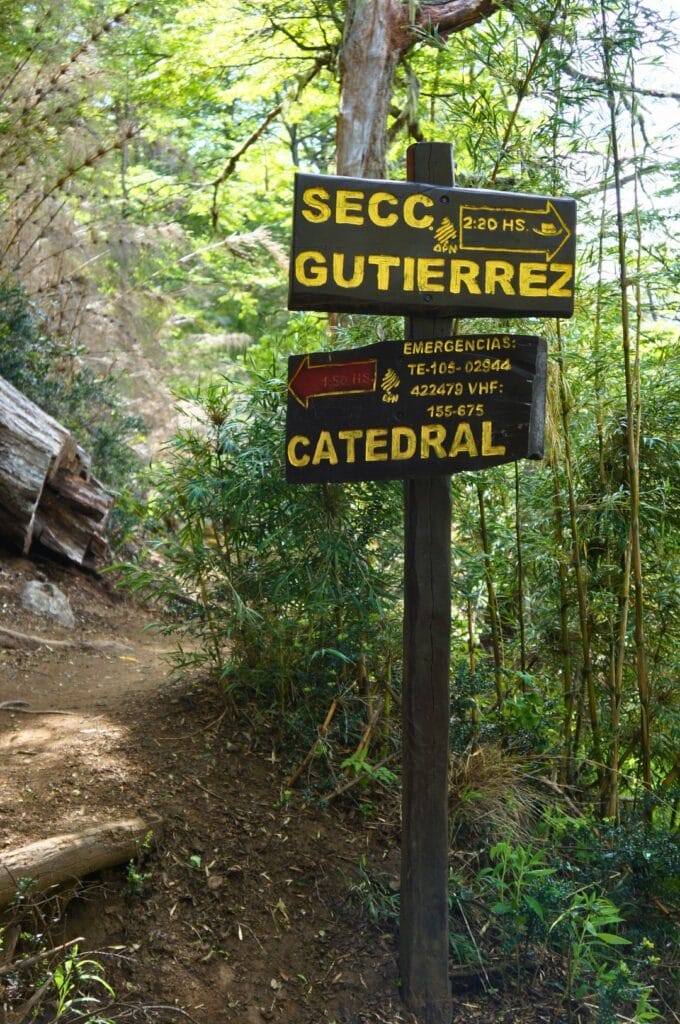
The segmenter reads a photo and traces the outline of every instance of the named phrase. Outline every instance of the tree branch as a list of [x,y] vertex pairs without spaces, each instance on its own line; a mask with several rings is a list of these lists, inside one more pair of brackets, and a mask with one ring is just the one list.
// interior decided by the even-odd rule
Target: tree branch
[[289,30],[279,23],[275,21],[273,17],[269,16],[269,22],[274,29],[282,34],[296,45],[301,50],[307,52],[318,52],[327,48],[327,42],[325,46],[308,45],[302,42]]
[[328,66],[333,58],[332,53],[327,52],[318,57],[311,68],[297,79],[295,87],[285,98],[266,114],[261,123],[232,155],[228,159],[221,174],[212,182],[213,194],[213,199],[210,212],[213,231],[217,230],[219,218],[218,201],[220,187],[233,173],[240,159],[255,142],[262,136],[269,125],[282,111],[288,98],[297,100],[306,86],[312,81],[323,67]]
[[[615,87],[616,91],[624,93],[635,94],[659,98],[664,98],[680,100],[680,93],[676,92],[668,92],[659,90],[643,88],[622,83],[618,83]],[[569,64],[564,64],[564,70],[568,76],[575,80],[600,86],[605,88],[606,84],[603,79],[595,75],[585,73],[581,71]]]
[[[442,3],[420,3],[417,9],[413,24],[404,23],[404,30],[408,39],[405,49],[413,45],[422,34],[436,32],[444,41],[450,34],[460,31],[485,19],[500,9],[497,0],[448,0]],[[408,8],[404,8],[405,16]]]
[[[638,167],[633,171],[621,178],[620,184],[623,185],[629,184],[643,176],[659,173],[667,173],[668,169],[665,165],[653,164]],[[578,199],[614,188],[616,184],[612,176],[595,184],[583,189],[571,193],[572,197]]]

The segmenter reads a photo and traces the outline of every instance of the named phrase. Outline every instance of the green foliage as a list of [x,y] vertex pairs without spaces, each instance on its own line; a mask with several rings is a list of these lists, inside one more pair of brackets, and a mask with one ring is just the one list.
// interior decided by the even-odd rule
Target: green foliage
[[145,884],[151,876],[148,872],[141,871],[137,865],[131,861],[128,865],[126,870],[127,882],[127,890],[131,895],[140,896],[143,894]]
[[[521,988],[530,971],[543,970],[549,962],[553,975],[559,962],[561,999],[569,1017],[587,1019],[607,1024],[623,1019],[640,1024],[660,1018],[650,973],[656,970],[659,962],[654,943],[643,937],[636,946],[626,919],[616,904],[597,886],[575,886],[565,870],[549,863],[549,852],[504,840],[489,849],[489,865],[473,875],[468,871],[451,871],[449,881],[450,929],[450,951],[455,960],[478,968],[483,979],[499,948],[514,955],[516,985]],[[375,925],[397,930],[400,899],[393,880],[368,870],[363,858],[359,865],[359,879],[351,891]]]
[[550,927],[566,957],[566,983],[565,998],[569,1003],[596,1000],[598,1024],[611,1024],[620,1019],[620,1010],[626,1009],[636,1024],[661,1018],[661,1014],[652,1002],[653,987],[647,980],[637,976],[622,956],[622,947],[630,946],[630,940],[617,931],[624,920],[616,906],[608,898],[591,891],[577,890],[571,897],[567,908],[555,918]]
[[79,349],[56,342],[50,335],[44,320],[30,304],[22,288],[0,283],[0,375],[70,430],[92,457],[94,472],[108,485],[114,488],[124,486],[141,464],[128,444],[144,427],[140,417],[128,415],[123,409],[115,378],[99,377],[79,362]]
[[606,893],[604,883],[575,887],[568,875],[574,866],[549,865],[547,852],[504,841],[496,844],[489,852],[490,865],[482,869],[467,889],[458,882],[455,888],[455,902],[461,907],[482,898],[506,950],[515,953],[516,982],[519,986],[531,950],[534,957],[553,950],[561,954],[564,976],[562,997],[569,1014],[577,1007],[595,1006],[597,1024],[612,1024],[623,1013],[625,1018],[640,1023],[661,1017],[653,1001],[654,988],[644,968],[655,945],[647,938],[642,939],[640,949],[634,950],[633,930],[618,907]]
[[114,1024],[110,1018],[102,1016],[96,1009],[100,1002],[100,996],[94,995],[95,990],[112,998],[115,994],[111,986],[104,978],[102,965],[96,960],[79,954],[78,946],[74,945],[61,963],[57,964],[53,974],[53,983],[56,990],[56,1003],[54,1009],[54,1022],[65,1021],[69,1018],[83,1021],[87,1024]]
[[[41,925],[25,923],[20,933],[16,924],[0,926],[0,953],[5,953],[0,970],[3,988],[3,1008],[13,1019],[24,1020],[29,1018],[49,1021],[53,1024],[70,1024],[77,1021],[83,1024],[114,1024],[115,1017],[110,1016],[116,1001],[114,989],[107,979],[105,969],[101,962],[93,956],[82,953],[77,941],[51,947],[50,925],[42,919]],[[30,904],[22,906],[22,914],[30,913],[38,919],[42,918],[38,904]],[[17,905],[25,898],[20,896]]]
[[609,963],[608,950],[612,947],[628,945],[630,941],[612,930],[622,923],[623,919],[614,904],[606,898],[591,892],[577,891],[571,897],[568,907],[551,924],[550,931],[559,935],[561,944],[566,948],[568,968],[566,997],[570,1000],[574,997],[584,999],[589,993],[593,977],[597,978],[598,985],[603,982]]
[[342,769],[351,771],[355,776],[362,777],[369,781],[376,781],[384,785],[393,785],[397,780],[397,775],[386,767],[382,765],[375,765],[369,762],[367,758],[367,751],[364,749],[357,753],[356,752],[342,762],[340,766]]
[[154,561],[125,567],[127,585],[148,594],[172,617],[163,628],[191,639],[188,646],[180,639],[178,663],[202,666],[230,692],[255,694],[282,709],[299,703],[318,722],[331,697],[345,692],[350,707],[355,664],[362,653],[370,676],[380,675],[399,640],[390,613],[398,592],[398,542],[394,532],[401,512],[392,488],[368,484],[343,489],[329,486],[291,487],[285,483],[282,445],[284,385],[280,379],[256,375],[246,384],[220,379],[183,393],[199,411],[200,423],[174,436],[150,498],[149,511],[155,526]]
[[520,845],[514,845],[507,841],[502,841],[495,844],[489,851],[491,866],[482,870],[477,879],[493,893],[494,901],[490,907],[491,912],[502,917],[505,942],[510,944],[510,949],[517,951],[521,945],[525,948],[534,936],[537,929],[544,926],[546,914],[544,903],[537,897],[538,887],[556,871],[547,865],[545,852],[541,851],[532,851]]
[[487,719],[482,723],[481,732],[473,724],[473,717],[481,703],[485,703],[493,688],[493,680],[489,673],[487,664],[483,661],[472,672],[468,663],[459,658],[453,666],[451,692],[451,717],[450,740],[451,750],[457,754],[462,754],[469,749],[476,735],[480,740],[492,741],[498,732],[497,724]]
[[284,326],[275,332],[260,332],[253,344],[249,345],[244,360],[247,366],[261,373],[266,373],[273,367],[280,363],[281,358],[290,355],[327,349],[328,342],[325,317],[314,313],[298,313],[292,315]]
[[657,914],[654,901],[659,899],[667,909],[680,910],[680,849],[675,832],[658,823],[653,827],[638,817],[621,824],[603,823],[594,832],[592,822],[587,818],[576,820],[554,809],[549,816],[548,834],[553,842],[557,842],[562,855],[577,883],[586,887],[594,885],[619,905],[629,908],[630,925],[639,934],[665,941],[673,938],[673,924],[666,914]]
[[352,896],[361,904],[371,921],[378,926],[396,929],[399,915],[399,893],[393,881],[384,874],[380,876],[368,870],[363,855],[358,864],[359,881],[353,884],[350,889]]

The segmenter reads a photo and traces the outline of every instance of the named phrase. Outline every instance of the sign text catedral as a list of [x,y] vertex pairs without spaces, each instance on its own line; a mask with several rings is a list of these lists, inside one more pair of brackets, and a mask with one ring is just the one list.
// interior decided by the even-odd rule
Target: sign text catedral
[[546,344],[539,337],[501,334],[461,336],[423,340],[386,341],[348,351],[289,357],[287,436],[287,478],[291,482],[356,481],[366,479],[414,478],[482,468],[522,458],[541,458],[543,453],[543,401],[546,367]]

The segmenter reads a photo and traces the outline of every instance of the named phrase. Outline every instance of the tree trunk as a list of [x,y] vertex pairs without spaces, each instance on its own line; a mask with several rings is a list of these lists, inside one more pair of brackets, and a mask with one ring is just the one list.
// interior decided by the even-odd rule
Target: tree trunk
[[0,909],[11,902],[22,879],[29,879],[33,882],[30,893],[43,892],[53,886],[68,882],[135,858],[152,829],[149,823],[139,818],[134,818],[88,828],[79,832],[58,835],[12,850],[0,852]]
[[387,134],[387,115],[392,96],[394,75],[402,52],[396,33],[400,12],[396,0],[352,0],[348,4],[340,63],[341,86],[337,132],[337,168],[339,174],[355,177],[385,178],[385,153]]
[[340,94],[337,133],[337,174],[354,177],[385,178],[386,171],[387,117],[393,93],[395,71],[402,57],[429,31],[436,31],[440,39],[480,21],[498,10],[495,0],[452,0],[436,3],[407,4],[391,0],[348,0],[340,63]]
[[[617,109],[611,47],[605,5],[601,2],[602,56],[610,120],[610,136],[615,195],[620,289],[621,295],[621,323],[626,399],[626,442],[630,513],[630,542],[634,589],[634,626],[637,678],[640,709],[640,753],[643,785],[648,795],[652,784],[652,756],[650,722],[651,712],[651,691],[647,660],[645,633],[645,610],[640,525],[641,491],[639,456],[641,433],[641,414],[639,397],[640,349],[639,323],[634,339],[631,331],[628,289],[630,282],[627,255],[627,234],[624,220],[622,190],[622,159],[620,155],[617,127]],[[653,803],[648,799],[644,814],[648,820],[652,821]],[[634,340],[634,352],[630,343]]]
[[93,569],[105,557],[108,549],[106,543],[100,535],[105,526],[112,503],[112,497],[104,491],[101,484],[94,477],[84,480],[61,469],[46,486],[35,515],[34,536],[41,544],[79,564]]

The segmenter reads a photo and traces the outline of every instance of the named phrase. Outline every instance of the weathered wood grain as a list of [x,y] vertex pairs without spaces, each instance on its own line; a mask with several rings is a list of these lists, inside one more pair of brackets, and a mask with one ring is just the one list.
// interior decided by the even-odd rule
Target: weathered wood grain
[[[403,1001],[421,1024],[451,1024],[452,1006],[448,968],[448,809],[449,677],[451,614],[450,571],[451,527],[450,478],[442,476],[405,481],[404,677],[402,687],[402,824],[400,924],[400,971]],[[409,148],[409,179],[445,185],[453,183],[452,150],[448,144],[422,143]],[[446,337],[451,333],[451,321],[445,318],[411,318],[406,327],[411,338]]]

